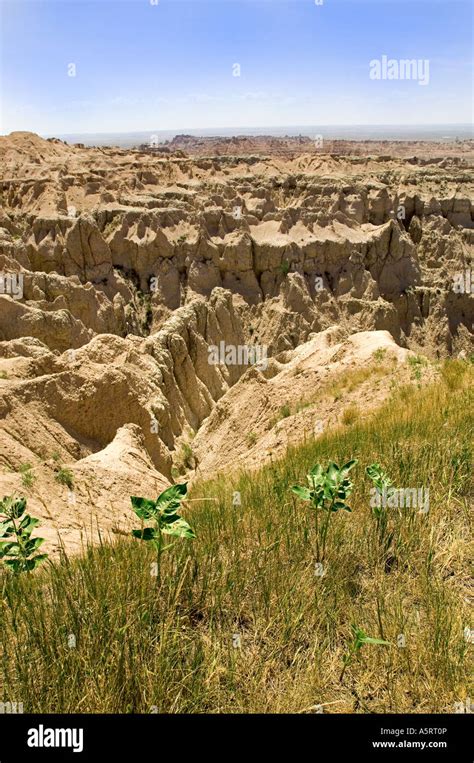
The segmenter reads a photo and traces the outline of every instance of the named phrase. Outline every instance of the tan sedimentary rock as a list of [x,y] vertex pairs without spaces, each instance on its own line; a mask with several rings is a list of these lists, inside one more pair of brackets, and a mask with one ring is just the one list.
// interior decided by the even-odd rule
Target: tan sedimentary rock
[[[333,151],[317,152],[304,141],[239,139],[235,144],[180,138],[163,152],[74,147],[23,132],[1,138],[0,287],[0,480],[4,494],[23,489],[19,467],[30,462],[37,481],[26,491],[53,544],[55,527],[73,548],[79,543],[81,528],[95,518],[105,530],[127,523],[130,493],[157,491],[184,472],[204,476],[216,468],[253,467],[294,440],[292,432],[310,431],[315,413],[310,407],[269,428],[281,405],[293,405],[339,372],[368,363],[375,349],[384,350],[400,370],[411,349],[435,357],[472,352],[472,248],[474,241],[472,146],[467,141],[454,147],[417,146],[416,158],[400,145],[334,144]],[[269,361],[265,369],[209,363],[210,350],[223,342],[227,347],[263,347]],[[72,471],[75,496],[55,479],[59,463]],[[375,393],[360,392],[366,408],[384,396],[383,386]],[[320,414],[329,422],[336,422],[341,409],[336,404]],[[181,458],[182,443],[192,444],[193,458]],[[13,294],[9,276],[19,288]],[[249,448],[250,431],[257,441]]]

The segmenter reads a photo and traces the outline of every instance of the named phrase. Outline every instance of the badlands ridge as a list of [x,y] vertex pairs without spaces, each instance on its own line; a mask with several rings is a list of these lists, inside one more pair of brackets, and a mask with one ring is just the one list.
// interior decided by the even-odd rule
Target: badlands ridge
[[[304,140],[273,139],[264,147],[256,140],[229,141],[178,139],[163,150],[75,147],[26,132],[0,137],[1,183],[0,240],[0,491],[25,494],[51,549],[61,540],[69,548],[78,548],[82,534],[96,536],[97,530],[123,532],[130,520],[130,494],[154,495],[175,479],[205,477],[218,470],[254,467],[283,452],[288,443],[316,435],[340,421],[349,402],[364,413],[389,394],[390,381],[410,374],[406,356],[420,354],[433,359],[472,352],[471,264],[474,229],[472,142],[422,145],[408,156],[405,144],[385,145],[381,156],[370,143],[343,145],[329,154]],[[263,347],[268,361],[258,367],[209,363],[209,349],[224,342],[226,347]],[[376,374],[362,378],[353,395],[323,393],[350,372],[372,366],[378,357]],[[70,475],[58,482],[58,472]]]

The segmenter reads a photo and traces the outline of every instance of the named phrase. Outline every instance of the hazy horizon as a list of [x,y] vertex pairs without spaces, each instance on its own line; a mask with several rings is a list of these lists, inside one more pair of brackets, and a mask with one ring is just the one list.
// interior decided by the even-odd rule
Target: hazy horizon
[[294,125],[227,128],[178,128],[174,130],[152,130],[94,133],[76,133],[48,134],[41,137],[58,138],[69,143],[83,143],[91,146],[115,145],[126,148],[150,142],[152,138],[160,144],[171,140],[178,135],[188,135],[206,138],[254,137],[262,136],[277,137],[314,137],[319,134],[326,140],[374,140],[413,141],[417,140],[430,141],[447,141],[473,139],[472,124],[466,124],[386,125]]
[[[320,0],[237,0],[217,3],[210,0],[158,0],[124,0],[116,3],[87,0],[0,0],[2,22],[1,133],[26,129],[43,135],[144,133],[143,125],[159,125],[162,131],[176,132],[176,125],[189,125],[181,130],[245,130],[250,125],[402,125],[416,127],[422,118],[430,125],[441,125],[449,114],[450,123],[471,123],[472,60],[471,7],[469,0],[412,0],[408,3],[397,0]],[[402,62],[413,63],[409,78]],[[386,60],[395,62],[393,71],[387,69]]]

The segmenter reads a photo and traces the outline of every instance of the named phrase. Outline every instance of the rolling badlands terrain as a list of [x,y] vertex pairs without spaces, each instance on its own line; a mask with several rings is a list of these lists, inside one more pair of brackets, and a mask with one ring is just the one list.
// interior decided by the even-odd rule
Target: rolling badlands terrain
[[[0,243],[0,494],[27,494],[31,514],[41,518],[41,532],[52,550],[60,540],[70,549],[78,548],[83,534],[95,537],[99,530],[121,532],[130,525],[130,494],[153,495],[179,477],[204,477],[222,469],[254,468],[284,451],[289,443],[315,436],[342,419],[348,401],[366,412],[387,395],[391,381],[411,374],[406,360],[421,355],[432,359],[472,354],[473,307],[470,276],[474,238],[474,145],[468,141],[451,144],[382,144],[337,142],[322,152],[306,139],[197,140],[182,136],[161,149],[126,150],[72,146],[27,132],[0,137],[1,182]],[[252,368],[244,353],[233,363],[210,363],[212,348],[256,348],[265,361]],[[362,381],[350,396],[322,392],[359,368]],[[375,376],[363,377],[376,356],[380,360]]]

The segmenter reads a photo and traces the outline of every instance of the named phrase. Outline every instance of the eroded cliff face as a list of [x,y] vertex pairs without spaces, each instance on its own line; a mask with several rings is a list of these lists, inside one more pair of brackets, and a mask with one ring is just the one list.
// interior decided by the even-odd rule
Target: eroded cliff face
[[[369,332],[402,363],[398,349],[420,351],[433,357],[472,352],[471,256],[474,237],[472,193],[474,174],[467,160],[314,155],[292,157],[161,157],[145,152],[73,147],[24,132],[0,139],[3,169],[0,222],[0,351],[1,463],[4,494],[18,488],[20,465],[31,462],[39,477],[29,497],[41,512],[76,534],[91,506],[101,509],[104,523],[110,527],[127,511],[130,491],[153,492],[172,478],[173,463],[184,439],[197,432],[212,434],[217,410],[228,410],[231,419],[239,405],[251,405],[253,394],[238,397],[244,383],[259,396],[266,384],[274,385],[266,394],[278,400],[279,375],[319,338],[337,353],[356,334],[367,337]],[[260,346],[273,358],[269,369],[249,371],[245,364],[215,365],[209,362],[209,348],[222,342],[233,347]],[[74,474],[73,498],[55,480],[58,463],[68,464]],[[187,458],[187,468],[213,463],[198,435],[199,459]],[[312,372],[333,362],[320,348],[312,353]],[[222,431],[214,437],[215,463],[228,463],[216,452],[226,447]],[[298,399],[298,384],[283,387],[287,398]],[[351,365],[367,361],[364,354],[349,355]]]

